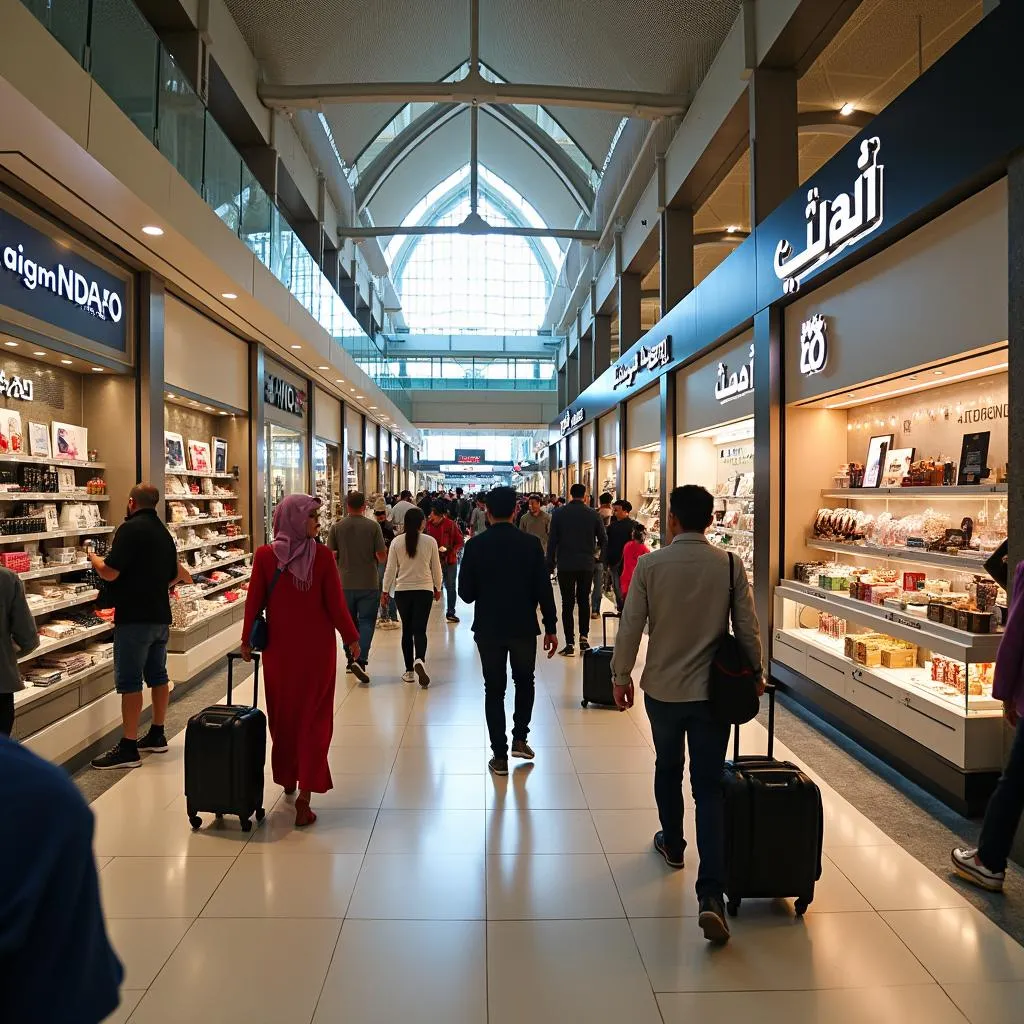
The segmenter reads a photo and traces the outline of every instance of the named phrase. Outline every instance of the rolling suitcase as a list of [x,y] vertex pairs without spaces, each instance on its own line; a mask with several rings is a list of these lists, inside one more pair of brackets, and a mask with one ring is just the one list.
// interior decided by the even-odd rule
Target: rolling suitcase
[[263,794],[267,725],[266,717],[258,707],[259,654],[254,653],[254,686],[252,706],[232,705],[233,667],[241,653],[233,652],[228,655],[228,677],[227,704],[210,706],[192,717],[187,724],[184,755],[185,791],[189,822],[195,830],[203,824],[198,812],[212,812],[221,817],[226,814],[238,815],[243,832],[251,831],[253,814],[258,822],[264,819]]
[[583,695],[581,706],[585,708],[590,704],[618,709],[615,704],[612,683],[611,660],[614,648],[608,644],[607,618],[620,618],[617,612],[605,612],[602,616],[602,646],[592,647],[583,653]]
[[774,759],[774,735],[775,687],[769,686],[768,756],[739,756],[739,726],[736,730],[733,759],[726,762],[723,781],[725,804],[725,842],[727,911],[735,917],[743,898],[796,898],[795,911],[801,916],[814,899],[815,884],[820,877],[823,839],[823,809],[819,787],[795,764]]

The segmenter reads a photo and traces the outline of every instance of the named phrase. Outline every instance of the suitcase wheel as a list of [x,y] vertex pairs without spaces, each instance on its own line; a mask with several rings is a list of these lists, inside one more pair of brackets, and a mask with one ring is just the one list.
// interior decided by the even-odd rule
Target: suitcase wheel
[[255,818],[257,822],[263,822],[266,813],[264,808],[261,807],[256,810],[255,814]]
[[736,917],[738,913],[741,903],[740,899],[728,901],[726,908],[728,915],[732,917]]
[[242,831],[246,833],[250,832],[252,829],[252,822],[249,818],[245,818],[241,816],[239,816]]
[[587,708],[589,704],[588,700],[584,699],[582,700],[581,701],[581,707],[583,708]]
[[188,820],[194,832],[200,829],[203,823],[201,817],[195,814],[190,814]]
[[795,901],[795,911],[798,916],[803,916],[807,911],[810,901],[808,899],[801,897]]

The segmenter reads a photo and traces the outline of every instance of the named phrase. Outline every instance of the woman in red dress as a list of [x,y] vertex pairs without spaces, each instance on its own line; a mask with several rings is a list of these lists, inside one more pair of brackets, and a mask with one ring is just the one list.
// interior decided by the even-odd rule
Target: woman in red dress
[[[336,655],[335,631],[340,633],[354,660],[359,658],[358,634],[347,608],[333,553],[317,543],[319,500],[308,495],[290,495],[282,501],[274,513],[274,542],[256,550],[246,604],[241,648],[244,659],[251,659],[250,636],[253,622],[266,602],[269,641],[262,655],[269,726],[273,742],[272,763],[274,781],[290,795],[299,789],[296,805],[296,826],[310,825],[317,819],[310,807],[311,792],[324,793],[333,788],[327,757],[333,731]],[[278,568],[281,573],[270,588]]]

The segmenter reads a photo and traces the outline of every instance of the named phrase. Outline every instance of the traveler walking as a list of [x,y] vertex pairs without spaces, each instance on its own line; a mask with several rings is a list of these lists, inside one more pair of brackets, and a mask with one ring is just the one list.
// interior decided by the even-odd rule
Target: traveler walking
[[584,503],[587,488],[578,483],[570,488],[570,503],[552,513],[547,552],[548,571],[556,571],[561,594],[563,630],[565,638],[565,647],[558,653],[568,658],[575,655],[574,605],[578,610],[581,653],[589,649],[590,591],[593,584],[595,560],[599,561],[607,541],[606,531],[597,512]]
[[0,568],[0,735],[11,735],[14,719],[14,694],[25,687],[18,666],[18,659],[39,647],[39,637],[35,621],[25,596],[24,584],[17,574],[6,568]]
[[1002,891],[1010,851],[1024,811],[1024,561],[1016,569],[1006,627],[998,649],[992,695],[1002,701],[1004,718],[1016,731],[1007,763],[987,806],[977,848],[957,848],[952,851],[952,862],[957,875],[988,891]]
[[325,546],[317,544],[319,499],[302,493],[286,496],[274,511],[274,542],[259,547],[255,553],[242,630],[241,654],[247,662],[253,656],[249,641],[255,617],[265,608],[270,642],[261,653],[269,730],[273,741],[271,761],[274,781],[290,796],[297,790],[295,825],[301,827],[317,821],[310,805],[312,793],[325,793],[333,787],[328,757],[333,728],[336,665],[336,632],[340,634],[351,658],[358,663],[361,655],[357,631],[347,607],[334,557]]
[[347,495],[346,504],[347,515],[330,526],[325,545],[335,556],[349,613],[359,633],[360,656],[358,660],[349,658],[347,669],[364,685],[369,683],[368,660],[380,607],[380,579],[377,567],[386,561],[387,551],[380,525],[375,520],[366,518],[366,501],[362,492],[354,491]]
[[645,625],[650,633],[641,683],[656,753],[654,789],[662,829],[654,836],[654,848],[672,868],[682,868],[686,843],[683,833],[683,794],[684,743],[689,748],[691,785],[695,803],[699,869],[696,885],[699,908],[698,922],[708,941],[723,942],[730,938],[723,900],[725,876],[723,774],[730,727],[712,715],[709,698],[710,670],[727,616],[752,666],[760,667],[762,660],[760,635],[747,575],[739,559],[735,559],[732,580],[734,594],[730,613],[730,561],[728,553],[708,543],[704,535],[713,518],[714,497],[701,486],[676,487],[671,493],[668,527],[673,539],[669,545],[638,560],[623,611],[612,660],[615,701],[622,709],[632,707],[634,696],[632,673]]
[[402,530],[406,513],[412,508],[417,506],[412,499],[412,493],[408,490],[403,490],[400,495],[399,501],[392,507],[390,517],[391,521],[399,532]]
[[394,594],[402,624],[402,649],[405,666],[402,682],[412,683],[418,681],[423,688],[429,686],[430,678],[425,665],[427,645],[427,628],[432,602],[440,602],[443,577],[437,543],[434,538],[423,533],[425,520],[420,509],[412,509],[406,515],[403,535],[390,547],[383,585],[382,607],[390,594]]
[[613,518],[608,527],[608,542],[605,552],[604,562],[609,571],[618,612],[622,611],[624,597],[620,580],[622,569],[622,558],[625,545],[631,540],[636,521],[630,517],[632,506],[630,502],[624,499],[619,499],[612,504]]
[[[386,508],[381,508],[378,503],[374,510],[374,517],[381,529],[386,549],[389,550],[396,535],[396,528],[390,520],[390,510]],[[380,606],[380,617],[377,624],[379,628],[390,629],[399,628],[397,606],[392,596],[386,607]],[[377,563],[378,578],[381,591],[386,565],[386,555],[384,560]]]
[[639,523],[633,527],[631,540],[624,546],[622,561],[622,569],[620,580],[623,601],[626,599],[631,581],[638,561],[643,556],[652,552],[646,543],[647,532],[645,527]]
[[103,915],[93,849],[94,817],[68,773],[5,737],[0,737],[0,799],[9,823],[0,846],[0,982],[5,1023],[99,1024],[117,1009],[124,970],[109,941]]
[[542,510],[540,498],[535,495],[530,497],[526,514],[522,516],[519,525],[521,531],[536,538],[539,542],[542,552],[546,553],[551,521],[550,515]]
[[[88,558],[102,580],[113,584],[112,591],[115,612],[114,643],[115,690],[121,695],[123,735],[118,745],[91,761],[92,767],[103,770],[132,768],[141,765],[140,752],[162,753],[168,751],[164,727],[169,695],[166,661],[171,615],[169,588],[176,582],[191,582],[191,577],[179,561],[173,538],[156,513],[160,493],[154,485],[142,483],[130,489],[126,521],[118,528],[109,552],[104,559],[90,551]],[[138,726],[143,708],[143,682],[150,688],[152,704],[152,724],[145,737],[138,739]]]
[[446,621],[450,624],[458,624],[460,620],[456,614],[456,590],[459,554],[464,542],[462,531],[451,515],[453,503],[445,499],[439,499],[434,505],[425,527],[425,533],[436,541],[441,562],[446,596]]
[[488,525],[487,521],[486,506],[483,497],[477,497],[476,506],[472,512],[470,520],[470,532],[472,538],[480,535],[486,531]]
[[[599,619],[604,587],[604,577],[607,570],[602,561],[596,561],[594,571],[594,578],[591,596],[591,619]],[[613,516],[612,504],[613,496],[608,492],[603,492],[599,497],[599,506],[597,511],[607,531]]]
[[456,498],[453,510],[453,517],[464,534],[468,529],[469,519],[474,506],[474,503],[468,498],[464,496],[463,488],[457,487],[455,491]]
[[550,659],[557,648],[555,602],[542,551],[526,533],[513,526],[516,498],[512,487],[498,487],[486,498],[492,526],[479,541],[466,547],[459,584],[460,595],[466,603],[475,603],[473,630],[480,657],[485,689],[485,710],[492,752],[488,767],[495,775],[507,775],[509,752],[504,701],[507,685],[507,665],[511,666],[515,695],[511,753],[514,758],[534,759],[534,752],[527,742],[535,694],[534,678],[539,628],[537,622],[538,605],[544,622],[544,649]]

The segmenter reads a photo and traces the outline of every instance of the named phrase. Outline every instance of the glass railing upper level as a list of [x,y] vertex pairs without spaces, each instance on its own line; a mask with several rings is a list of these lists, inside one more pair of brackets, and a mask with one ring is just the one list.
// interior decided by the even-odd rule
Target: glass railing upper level
[[375,371],[370,375],[406,415],[412,414],[406,384],[388,372],[380,345],[366,333],[250,169],[132,0],[21,0],[32,13],[65,48],[216,213],[331,336],[332,342]]
[[521,357],[479,356],[422,356],[403,358],[390,354],[386,359],[386,372],[400,380],[410,389],[441,390],[487,390],[554,391],[556,387],[555,366],[553,360]]

